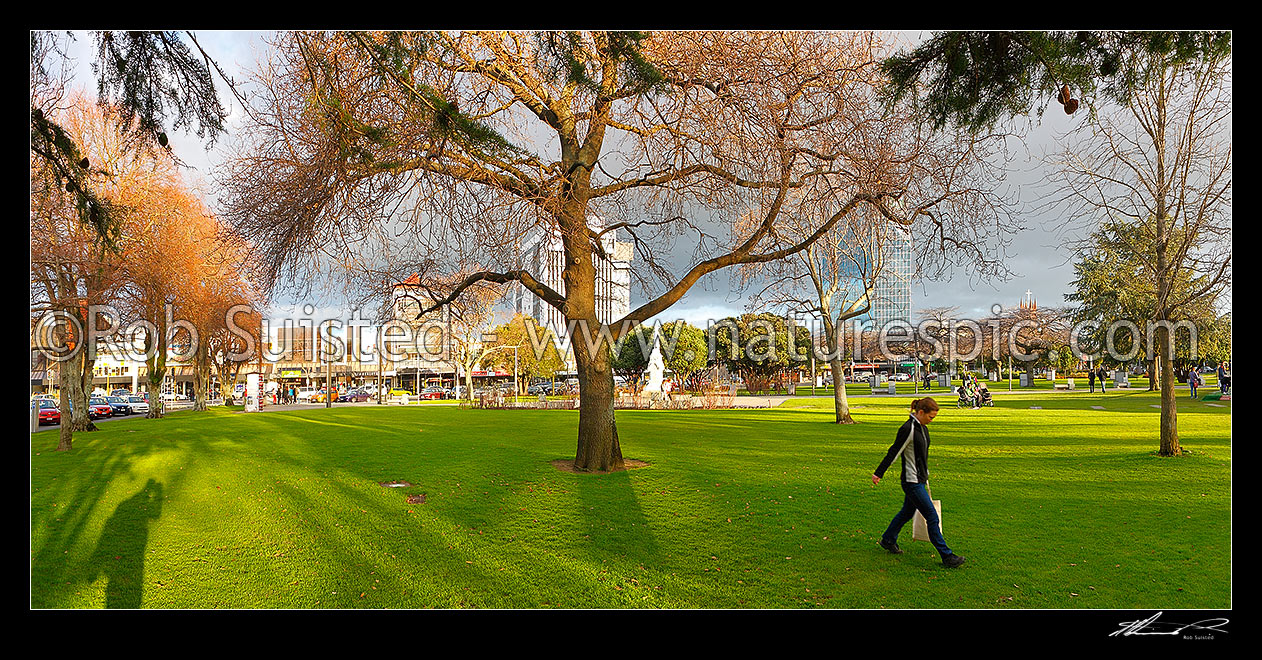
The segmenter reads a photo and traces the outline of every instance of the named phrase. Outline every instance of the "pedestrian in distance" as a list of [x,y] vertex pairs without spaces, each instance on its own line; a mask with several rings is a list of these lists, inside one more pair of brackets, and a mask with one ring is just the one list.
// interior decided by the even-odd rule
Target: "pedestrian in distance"
[[1105,381],[1106,377],[1106,371],[1102,365],[1097,368],[1097,377],[1100,383],[1101,391],[1102,394],[1106,392],[1106,385]]
[[1201,384],[1199,370],[1195,368],[1190,368],[1188,376],[1188,381],[1192,399],[1196,399],[1197,395],[1197,387]]
[[1088,377],[1090,393],[1094,393],[1094,391],[1096,376],[1094,369],[1088,369]]
[[909,418],[900,428],[893,443],[884,458],[871,476],[872,484],[878,484],[897,456],[901,458],[901,486],[904,493],[904,501],[902,507],[895,515],[879,541],[879,546],[893,554],[904,554],[896,541],[902,528],[919,511],[925,519],[931,543],[939,553],[944,567],[955,568],[965,563],[965,558],[954,553],[947,545],[940,530],[940,519],[933,505],[928,489],[929,470],[927,466],[930,441],[927,425],[937,416],[939,408],[934,398],[927,397],[913,400]]

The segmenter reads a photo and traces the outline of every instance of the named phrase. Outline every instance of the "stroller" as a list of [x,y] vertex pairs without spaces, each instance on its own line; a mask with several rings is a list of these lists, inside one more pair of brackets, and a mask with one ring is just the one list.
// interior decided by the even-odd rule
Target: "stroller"
[[993,407],[994,403],[989,389],[980,386],[969,381],[958,389],[959,397],[957,400],[957,408],[969,408],[985,406],[989,406]]

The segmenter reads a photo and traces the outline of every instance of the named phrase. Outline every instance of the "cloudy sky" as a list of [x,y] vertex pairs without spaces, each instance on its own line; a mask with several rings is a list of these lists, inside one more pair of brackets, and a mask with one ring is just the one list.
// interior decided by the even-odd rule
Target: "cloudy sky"
[[[1065,133],[1085,120],[1085,111],[1067,117],[1056,105],[1046,112],[1040,124],[1031,129],[1023,147],[1014,151],[1015,159],[1009,163],[1015,214],[1028,229],[1011,239],[1009,268],[1015,273],[1008,281],[975,282],[967,272],[953,271],[948,280],[918,282],[913,288],[912,311],[932,306],[957,306],[962,317],[985,317],[996,303],[1010,308],[1025,298],[1027,289],[1041,305],[1061,305],[1072,276],[1071,254],[1061,246],[1075,235],[1062,233],[1068,219],[1035,206],[1037,198],[1049,192],[1038,184],[1047,179],[1040,168],[1039,158],[1056,150]],[[683,318],[704,328],[706,319],[716,319],[745,311],[744,293],[732,289],[729,274],[719,273],[706,277],[664,316],[671,318]],[[225,31],[197,32],[200,43],[231,77],[240,82],[246,79],[257,58],[267,47],[263,40],[267,32]],[[195,168],[194,175],[209,181],[216,165],[223,160],[223,145],[232,142],[234,129],[240,126],[245,117],[237,100],[220,84],[220,95],[229,113],[229,133],[209,152],[195,135],[175,133],[171,135],[172,145],[179,157]],[[70,52],[77,62],[75,83],[95,92],[95,77],[89,68],[95,44],[88,33],[76,33],[77,39]],[[275,315],[287,314],[304,302],[312,302],[326,318],[347,318],[348,311],[338,299],[295,301],[281,298],[272,309]],[[927,33],[908,32],[903,34],[912,41]],[[632,307],[644,301],[642,296],[633,294]]]

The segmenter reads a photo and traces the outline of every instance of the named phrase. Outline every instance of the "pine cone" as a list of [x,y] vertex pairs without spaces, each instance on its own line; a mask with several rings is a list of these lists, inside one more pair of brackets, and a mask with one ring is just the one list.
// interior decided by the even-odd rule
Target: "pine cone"
[[1071,115],[1075,112],[1079,104],[1079,100],[1070,98],[1065,104],[1064,102],[1064,107],[1066,114]]

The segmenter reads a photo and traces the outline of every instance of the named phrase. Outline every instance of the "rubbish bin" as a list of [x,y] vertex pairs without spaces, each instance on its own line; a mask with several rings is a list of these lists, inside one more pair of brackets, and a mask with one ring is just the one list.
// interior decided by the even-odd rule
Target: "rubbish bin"
[[950,387],[949,377],[950,378],[948,374],[938,374],[938,385],[942,387]]
[[1030,380],[1028,372],[1022,372],[1019,376],[1019,387],[1030,387]]
[[39,431],[39,409],[37,404],[33,404],[31,408],[30,428],[31,432]]
[[896,394],[896,382],[892,380],[888,384],[888,392],[891,396]]

